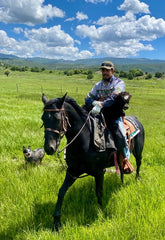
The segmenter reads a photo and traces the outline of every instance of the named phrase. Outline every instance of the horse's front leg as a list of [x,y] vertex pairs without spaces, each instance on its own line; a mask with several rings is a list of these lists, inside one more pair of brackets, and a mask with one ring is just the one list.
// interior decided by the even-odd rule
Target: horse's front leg
[[68,189],[75,181],[75,180],[67,171],[66,174],[65,179],[59,191],[58,196],[58,197],[55,209],[54,216],[53,214],[54,218],[53,231],[55,230],[58,231],[60,226],[61,226],[61,220],[60,222],[61,214],[61,209],[63,201],[65,194]]
[[117,153],[117,159],[120,171],[120,174],[121,182],[124,183],[124,178],[123,165],[123,155],[120,151],[118,152]]
[[102,171],[99,171],[95,176],[96,191],[96,194],[98,202],[99,205],[102,206],[103,189],[104,174],[106,172]]

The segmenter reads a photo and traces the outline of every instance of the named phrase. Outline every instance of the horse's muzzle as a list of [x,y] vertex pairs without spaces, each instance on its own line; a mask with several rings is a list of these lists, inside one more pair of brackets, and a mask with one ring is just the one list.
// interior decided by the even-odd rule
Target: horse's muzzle
[[59,145],[59,139],[57,135],[57,134],[50,132],[45,132],[45,139],[44,148],[45,152],[49,155],[52,155],[56,152]]
[[46,145],[45,143],[44,148],[45,152],[49,155],[52,155],[56,152],[57,148],[53,145]]

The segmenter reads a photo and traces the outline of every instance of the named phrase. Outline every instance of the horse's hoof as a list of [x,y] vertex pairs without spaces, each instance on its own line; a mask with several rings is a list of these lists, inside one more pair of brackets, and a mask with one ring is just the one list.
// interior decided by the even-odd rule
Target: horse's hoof
[[138,175],[136,175],[135,179],[139,181],[141,180],[140,176]]
[[60,216],[55,216],[54,218],[54,222],[52,230],[54,233],[54,231],[59,232],[59,228],[61,227]]

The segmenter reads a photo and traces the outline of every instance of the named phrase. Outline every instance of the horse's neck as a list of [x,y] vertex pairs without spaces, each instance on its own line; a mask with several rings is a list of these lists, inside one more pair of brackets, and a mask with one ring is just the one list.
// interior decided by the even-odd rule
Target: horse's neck
[[[80,115],[73,107],[74,106],[67,106],[66,108],[65,106],[66,113],[68,117],[68,120],[70,125],[67,130],[66,135],[67,138],[70,139],[74,137],[78,134],[77,138],[80,140],[81,137],[82,141],[85,137],[88,137],[89,131],[87,124],[87,122],[85,125],[85,122]],[[82,134],[84,131],[85,129],[86,135]]]

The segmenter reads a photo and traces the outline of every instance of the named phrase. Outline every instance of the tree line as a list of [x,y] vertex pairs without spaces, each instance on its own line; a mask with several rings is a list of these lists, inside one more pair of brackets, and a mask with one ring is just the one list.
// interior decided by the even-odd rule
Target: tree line
[[[135,78],[141,78],[150,79],[154,77],[158,78],[162,78],[163,77],[165,73],[163,72],[158,72],[158,71],[153,74],[154,73],[145,72],[145,73],[140,69],[133,68],[128,71],[118,70],[116,67],[115,71],[115,75],[119,77],[120,78],[126,78],[130,80],[134,79]],[[30,68],[27,66],[20,67],[16,66],[3,66],[4,69],[6,69],[4,72],[7,77],[10,73],[10,71],[18,71],[25,72],[23,71],[39,72],[43,72],[48,69],[46,69],[45,67],[40,68],[36,66]],[[92,79],[94,76],[94,72],[98,71],[95,69],[71,69],[69,70],[64,70],[63,72],[66,76],[70,76],[78,74],[82,74],[87,75],[87,79]],[[50,72],[48,73],[52,73],[54,71],[52,70],[47,70]],[[1,67],[2,69],[2,64]]]

